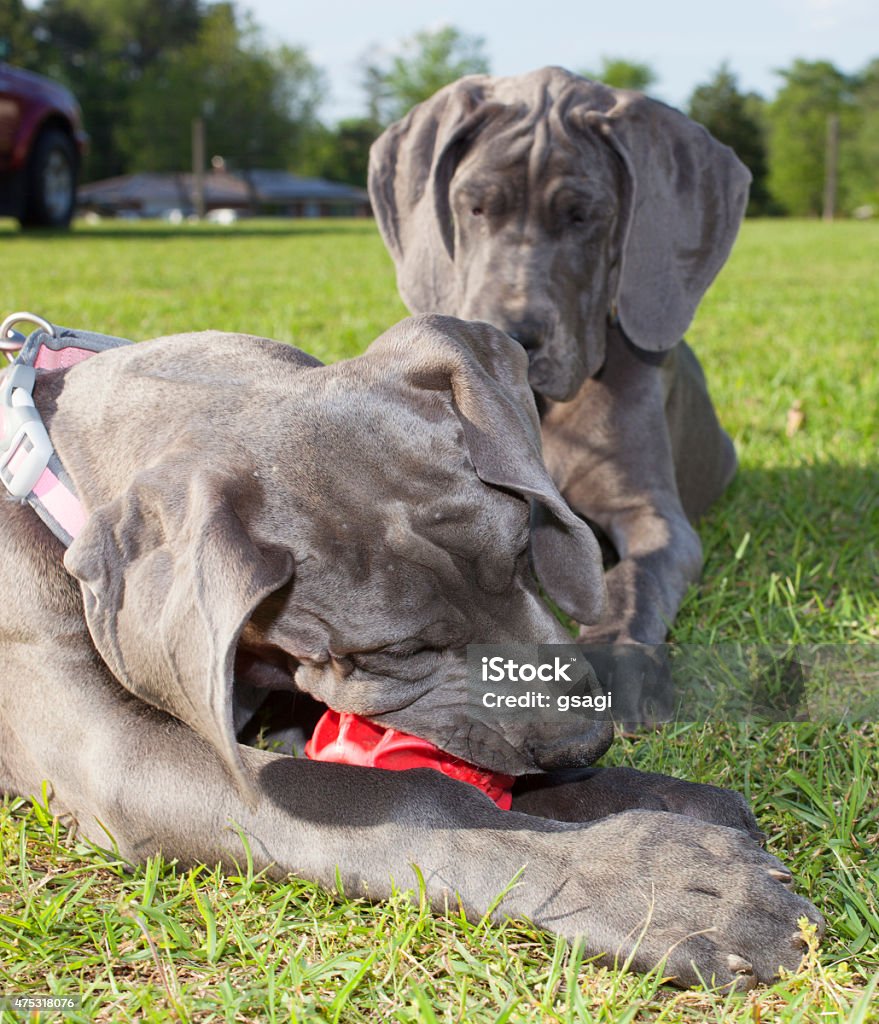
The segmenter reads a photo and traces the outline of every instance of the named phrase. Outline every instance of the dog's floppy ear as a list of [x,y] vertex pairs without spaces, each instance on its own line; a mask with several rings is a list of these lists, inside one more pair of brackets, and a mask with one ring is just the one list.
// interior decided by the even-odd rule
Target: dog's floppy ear
[[[414,311],[448,308],[453,304],[454,275],[452,265],[454,250],[454,226],[448,199],[450,178],[469,145],[499,106],[484,100],[488,76],[474,75],[456,81],[412,109],[403,119],[387,128],[370,149],[368,184],[371,203],[382,237],[397,267],[398,290],[408,307]],[[433,267],[428,287],[424,267]]]
[[121,497],[90,512],[86,525],[65,554],[65,568],[81,582],[86,618],[95,646],[118,680],[135,696],[187,723],[218,751],[241,789],[248,790],[232,727],[233,664],[238,635],[258,604],[292,577],[292,556],[286,551],[256,546],[236,513],[234,497],[241,484],[205,470],[194,470],[190,459],[176,464],[170,461],[142,471]]
[[479,478],[487,484],[514,492],[532,503],[530,548],[535,573],[554,603],[580,623],[598,622],[604,607],[605,585],[599,546],[589,527],[569,509],[550,477],[542,458],[539,418],[527,380],[528,362],[524,349],[492,325],[432,314],[405,319],[376,340],[367,351],[367,356],[383,358],[394,364],[413,388],[430,391],[450,391],[454,408],[460,421],[471,460]]
[[597,84],[582,79],[583,103],[570,107],[569,119],[583,129],[597,129],[621,158],[628,181],[621,212],[622,258],[615,290],[616,308],[623,331],[636,346],[649,351],[664,351],[678,344],[691,322],[699,302],[730,253],[746,207],[751,174],[731,149],[715,140],[706,129],[676,110],[637,93],[614,89],[615,104],[604,112],[591,106]]

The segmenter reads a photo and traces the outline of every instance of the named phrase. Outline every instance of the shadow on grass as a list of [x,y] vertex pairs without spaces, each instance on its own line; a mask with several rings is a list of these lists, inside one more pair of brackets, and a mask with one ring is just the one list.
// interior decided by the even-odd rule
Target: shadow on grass
[[815,540],[825,533],[833,534],[845,529],[853,529],[866,549],[874,547],[879,533],[879,467],[851,465],[835,460],[778,467],[741,467],[725,495],[711,510],[710,519],[723,520],[725,513],[747,514],[757,530],[774,523],[778,526],[796,529],[803,523],[808,523]]
[[[879,466],[846,464],[838,460],[817,463],[744,469],[698,527],[706,559],[697,600],[700,618],[718,627],[722,635],[781,638],[791,636],[817,642],[877,642],[879,559]],[[852,451],[852,459],[863,458],[863,449]]]

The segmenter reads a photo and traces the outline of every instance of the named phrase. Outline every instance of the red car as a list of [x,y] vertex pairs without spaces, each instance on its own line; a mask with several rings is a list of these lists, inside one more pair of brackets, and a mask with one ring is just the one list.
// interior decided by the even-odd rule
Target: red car
[[25,226],[67,227],[73,214],[80,161],[86,140],[79,105],[67,89],[45,77],[13,67],[0,61],[0,215],[16,217]]

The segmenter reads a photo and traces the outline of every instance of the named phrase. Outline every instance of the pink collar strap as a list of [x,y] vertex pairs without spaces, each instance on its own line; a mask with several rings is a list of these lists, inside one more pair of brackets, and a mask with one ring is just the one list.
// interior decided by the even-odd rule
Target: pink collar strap
[[[67,547],[78,534],[86,521],[86,515],[72,482],[60,462],[33,400],[33,387],[43,373],[63,370],[105,350],[131,343],[121,338],[55,327],[33,314],[19,313],[7,318],[0,328],[0,346],[6,353],[19,349],[17,358],[0,375],[0,480],[12,497],[28,502],[53,533]],[[11,328],[21,320],[39,324],[38,329],[25,339]]]

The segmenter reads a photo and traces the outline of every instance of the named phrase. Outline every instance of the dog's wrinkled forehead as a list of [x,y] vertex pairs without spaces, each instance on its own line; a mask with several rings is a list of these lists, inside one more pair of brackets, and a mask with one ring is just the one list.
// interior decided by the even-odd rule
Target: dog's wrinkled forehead
[[598,207],[615,208],[618,202],[620,166],[613,152],[601,137],[588,126],[587,115],[591,108],[569,90],[557,96],[544,93],[525,103],[519,98],[496,108],[464,153],[453,177],[452,190],[482,190],[486,206],[483,212],[490,214],[492,201],[505,200],[507,206],[524,208],[528,198],[539,196],[550,203],[556,202],[563,193],[581,193]]
[[[459,84],[467,86],[473,104],[484,103],[496,103],[530,112],[535,121],[547,117],[566,115],[572,107],[583,102],[583,78],[561,67],[544,67],[524,74],[511,76],[473,76],[461,79]],[[590,109],[608,112],[617,103],[616,90],[599,82],[589,81]]]
[[437,391],[414,392],[401,383],[391,387],[386,379],[370,380],[361,363],[355,375],[345,363],[327,369],[328,381],[315,400],[300,407],[296,444],[296,493],[293,499],[305,514],[299,528],[305,533],[308,555],[299,574],[299,593],[309,577],[325,592],[331,578],[348,587],[368,586],[376,602],[428,589],[454,594],[474,585],[487,592],[499,593],[510,583],[517,557],[527,546],[529,507],[523,499],[483,483],[476,474],[449,393]]

